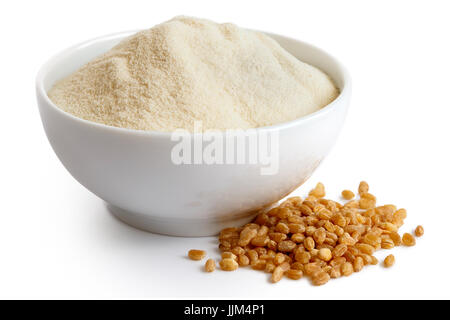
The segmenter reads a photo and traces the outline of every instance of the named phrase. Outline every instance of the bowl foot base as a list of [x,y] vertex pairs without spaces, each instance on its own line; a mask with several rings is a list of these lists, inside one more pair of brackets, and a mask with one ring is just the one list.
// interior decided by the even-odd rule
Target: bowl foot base
[[249,222],[255,217],[256,213],[252,212],[225,220],[223,219],[168,219],[154,218],[148,215],[131,212],[120,208],[110,204],[107,205],[108,210],[117,218],[121,221],[131,226],[144,231],[166,235],[174,236],[189,237],[212,236],[216,235],[223,229],[229,227],[239,227]]

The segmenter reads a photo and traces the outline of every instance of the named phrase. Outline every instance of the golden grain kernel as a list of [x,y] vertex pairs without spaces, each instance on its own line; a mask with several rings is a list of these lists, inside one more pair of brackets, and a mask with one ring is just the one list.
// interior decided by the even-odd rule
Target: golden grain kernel
[[274,256],[273,262],[277,265],[279,265],[285,261],[286,256],[282,253],[276,253],[275,258]]
[[355,245],[355,241],[348,233],[344,233],[340,238],[339,236],[339,242],[340,244],[344,244],[348,246],[352,246]]
[[253,238],[257,235],[257,231],[256,229],[249,226],[247,226],[241,231],[239,240],[238,245],[242,247],[248,245]]
[[268,236],[257,236],[253,238],[250,243],[251,243],[251,245],[258,247],[262,247],[266,245],[270,239],[269,238]]
[[285,241],[281,241],[278,245],[278,250],[282,252],[292,252],[296,246],[296,243],[290,240],[283,240]]
[[358,272],[362,270],[364,266],[364,261],[362,257],[360,256],[357,256],[353,262],[353,268],[355,272]]
[[356,209],[360,208],[359,200],[352,200],[348,201],[348,202],[344,204],[343,208],[347,209],[351,208]]
[[287,221],[290,223],[295,224],[303,224],[303,219],[300,214],[300,212],[296,209],[294,212],[294,214],[288,217]]
[[257,259],[259,260],[253,261],[251,262],[250,266],[255,270],[265,270],[266,265],[266,261],[261,259]]
[[297,252],[295,255],[295,260],[303,264],[308,264],[311,258],[311,254],[310,253],[305,251],[306,252]]
[[368,233],[364,236],[362,240],[363,242],[372,246],[376,248],[377,246],[377,245],[381,244],[381,238],[376,234],[372,232],[373,233]]
[[297,243],[302,243],[305,239],[305,237],[303,233],[296,233],[291,236],[291,240]]
[[286,271],[286,276],[291,279],[294,280],[298,280],[302,278],[303,274],[302,270],[294,269],[290,269]]
[[314,214],[312,210],[308,205],[304,204],[302,204],[299,208],[300,211],[303,216],[310,216]]
[[346,261],[345,257],[336,257],[332,259],[329,263],[329,265],[333,266],[340,265],[341,265],[346,262]]
[[313,238],[315,241],[315,243],[320,245],[321,244],[324,242],[327,236],[326,230],[322,227],[313,232]]
[[389,238],[390,239],[386,239],[382,240],[381,244],[381,248],[384,249],[391,249],[395,247],[395,244],[393,240]]
[[348,190],[343,190],[342,192],[342,196],[345,200],[349,200],[353,199],[355,195],[352,191]]
[[360,194],[362,195],[360,197],[365,199],[372,200],[376,202],[376,197],[372,194],[367,192],[367,193]]
[[215,270],[216,266],[216,262],[212,259],[208,259],[205,264],[205,271],[208,272],[213,272]]
[[270,240],[269,242],[268,240],[267,247],[268,249],[273,250],[277,250],[278,245],[276,241],[272,240]]
[[235,259],[238,257],[236,255],[231,252],[227,251],[225,252],[223,252],[221,256],[223,260],[224,259],[228,258]]
[[286,239],[287,237],[287,235],[283,233],[277,232],[270,232],[269,235],[270,239],[276,241],[274,242],[278,243]]
[[280,210],[278,212],[277,217],[280,219],[286,219],[293,214],[290,208],[289,208],[283,207],[285,208],[280,208]]
[[384,266],[387,268],[393,266],[395,262],[395,258],[394,255],[390,254],[392,255],[388,255],[384,260]]
[[304,240],[304,244],[305,248],[309,251],[313,250],[315,247],[315,242],[313,238],[309,236],[310,237],[308,237]]
[[415,230],[415,234],[417,237],[421,237],[424,233],[424,228],[420,225],[418,226],[417,226]]
[[204,250],[190,249],[188,253],[188,257],[192,260],[201,260],[206,256],[206,252]]
[[298,233],[304,233],[306,230],[304,225],[299,223],[290,223],[289,225],[288,223],[289,231],[289,232],[293,234]]
[[330,249],[328,248],[321,248],[319,251],[318,257],[323,260],[326,261],[330,261],[332,258],[332,253]]
[[312,283],[317,286],[323,285],[327,283],[330,279],[330,275],[327,273],[322,271],[317,273],[312,276]]
[[247,252],[247,254],[251,262],[258,260],[259,257],[257,251],[256,251],[252,249]]
[[358,188],[358,193],[361,195],[368,192],[369,190],[369,186],[367,182],[363,181],[361,181]]
[[332,267],[329,273],[330,277],[333,278],[337,278],[341,277],[341,265],[336,265]]
[[287,224],[282,222],[280,222],[276,225],[275,229],[276,231],[284,234],[288,234],[290,231],[290,230]]
[[373,265],[377,265],[378,264],[378,260],[375,256],[371,256],[371,260],[370,264]]
[[304,271],[307,276],[312,276],[317,273],[321,271],[321,268],[318,263],[312,262],[314,263],[309,263],[304,265]]
[[359,251],[365,254],[372,255],[374,252],[375,251],[374,247],[368,244],[364,243],[357,243],[355,246]]
[[416,244],[416,240],[415,239],[412,235],[408,233],[404,233],[402,237],[402,243],[406,246],[414,246]]
[[347,249],[347,245],[345,244],[339,244],[333,249],[332,253],[333,257],[340,257],[342,256],[346,253]]
[[364,197],[360,199],[359,204],[360,208],[363,209],[370,209],[375,207],[376,205],[376,201],[372,199],[364,198]]
[[288,271],[290,268],[290,263],[287,261],[284,262],[278,266],[281,267],[284,272]]
[[268,261],[265,266],[265,272],[270,273],[271,273],[275,270],[276,266],[272,261]]
[[392,240],[394,242],[395,246],[399,246],[401,243],[402,242],[401,237],[397,232],[391,232],[389,235],[389,236]]
[[276,283],[276,282],[280,281],[283,276],[284,272],[282,268],[279,266],[275,268],[272,274],[271,279],[272,283]]
[[229,258],[228,258],[221,260],[219,263],[221,269],[225,271],[233,271],[237,269],[239,265],[238,264],[235,259]]
[[364,263],[365,266],[371,264],[372,261],[371,256],[371,255],[366,254],[362,253],[361,252],[360,257],[363,259]]
[[241,266],[248,266],[250,263],[250,259],[245,255],[243,254],[238,256],[238,264]]
[[353,266],[350,262],[346,262],[341,265],[341,271],[342,275],[346,276],[350,276],[353,272]]
[[323,184],[319,182],[319,183],[316,184],[315,188],[310,191],[309,194],[309,195],[314,197],[317,198],[321,198],[325,196],[326,195],[325,190],[325,188]]
[[237,246],[233,248],[232,247],[231,252],[237,256],[239,256],[245,254],[245,250],[241,247],[239,246]]

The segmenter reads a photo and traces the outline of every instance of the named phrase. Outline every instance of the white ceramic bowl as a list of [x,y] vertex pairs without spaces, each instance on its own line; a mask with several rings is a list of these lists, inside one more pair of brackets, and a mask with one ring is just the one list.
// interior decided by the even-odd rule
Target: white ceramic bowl
[[[107,203],[111,211],[121,220],[140,229],[158,233],[181,236],[203,236],[216,234],[224,227],[239,225],[250,221],[259,209],[268,206],[282,198],[306,181],[332,147],[343,124],[350,98],[351,85],[349,76],[344,67],[326,52],[300,41],[273,34],[268,34],[280,43],[285,49],[298,58],[323,70],[330,76],[341,91],[337,99],[319,111],[296,120],[260,129],[272,132],[278,131],[280,160],[278,173],[274,175],[260,175],[261,164],[212,165],[174,165],[170,157],[172,148],[176,143],[170,139],[170,133],[148,132],[112,127],[84,120],[63,111],[51,102],[46,93],[56,81],[68,75],[98,55],[107,51],[124,38],[136,32],[125,32],[94,39],[72,47],[53,57],[40,70],[37,77],[37,97],[40,113],[47,137],[59,159],[76,180]],[[192,140],[198,139],[198,135],[193,135]]]

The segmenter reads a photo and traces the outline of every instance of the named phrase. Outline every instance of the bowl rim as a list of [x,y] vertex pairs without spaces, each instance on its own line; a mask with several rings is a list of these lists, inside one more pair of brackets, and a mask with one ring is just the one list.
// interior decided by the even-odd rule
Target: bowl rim
[[[80,118],[65,111],[51,101],[44,87],[44,80],[49,71],[53,68],[54,61],[64,59],[66,55],[90,45],[96,42],[123,38],[130,36],[145,29],[133,30],[117,32],[89,39],[71,46],[55,54],[44,63],[40,68],[36,77],[36,89],[37,95],[43,99],[52,109],[61,115],[81,124],[104,130],[120,133],[144,136],[149,136],[170,137],[174,131],[148,131],[121,127],[117,127]],[[345,66],[336,58],[324,50],[307,42],[282,35],[258,30],[251,30],[261,32],[269,36],[274,36],[282,38],[289,41],[296,42],[320,52],[326,56],[336,67],[342,78],[343,82],[338,96],[330,103],[316,111],[296,119],[272,125],[260,127],[244,129],[239,130],[245,134],[255,130],[259,132],[264,131],[278,131],[291,128],[320,117],[324,117],[339,105],[341,101],[350,95],[352,83],[349,73]],[[201,135],[205,132],[212,131],[224,133],[226,130],[206,130],[202,132],[190,132],[191,136]],[[327,71],[318,68],[324,72],[331,78]]]

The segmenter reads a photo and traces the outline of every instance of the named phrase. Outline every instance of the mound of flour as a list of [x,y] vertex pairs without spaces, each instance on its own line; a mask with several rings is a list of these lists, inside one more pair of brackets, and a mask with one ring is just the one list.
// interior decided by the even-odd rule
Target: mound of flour
[[337,97],[338,91],[328,76],[316,68],[298,60],[278,45],[274,40],[263,34],[239,28],[232,24],[218,24],[205,20],[186,17],[178,17],[127,38],[109,51],[91,61],[66,78],[56,83],[48,93],[49,98],[62,109],[78,117],[112,126],[151,131],[172,131],[178,128],[193,130],[194,121],[202,121],[202,130],[215,129],[220,130],[241,128],[245,129],[271,125],[295,119],[313,112],[328,104]]

